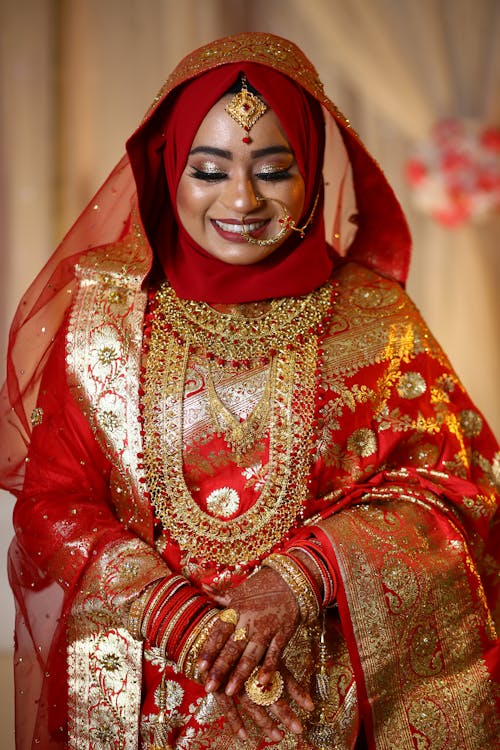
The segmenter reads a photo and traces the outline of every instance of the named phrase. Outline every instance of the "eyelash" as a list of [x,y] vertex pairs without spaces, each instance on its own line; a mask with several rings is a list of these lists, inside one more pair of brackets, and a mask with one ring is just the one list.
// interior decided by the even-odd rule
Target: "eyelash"
[[[193,167],[190,176],[196,179],[211,183],[223,181],[227,176],[225,172],[206,172]],[[291,178],[292,176],[288,169],[278,170],[272,172],[262,172],[255,175],[256,178],[267,182],[279,181],[283,181]]]

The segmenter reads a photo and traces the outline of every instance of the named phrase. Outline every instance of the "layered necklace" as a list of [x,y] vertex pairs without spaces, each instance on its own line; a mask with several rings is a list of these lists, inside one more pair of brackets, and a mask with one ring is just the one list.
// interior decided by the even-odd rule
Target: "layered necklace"
[[[143,379],[141,412],[144,425],[144,460],[149,491],[156,516],[180,547],[194,558],[226,565],[245,564],[257,560],[280,542],[300,516],[307,497],[307,483],[314,428],[315,394],[320,365],[319,358],[321,336],[327,328],[335,294],[334,287],[330,282],[302,297],[274,299],[262,315],[249,317],[221,313],[205,303],[179,299],[166,281],[156,293],[151,309],[149,341]],[[183,469],[183,404],[186,373],[189,357],[194,354],[205,358],[208,370],[206,389],[209,412],[216,432],[221,433],[235,456],[247,450],[269,429],[269,464],[265,485],[253,506],[235,518],[225,519],[214,517],[200,508],[186,485]],[[244,421],[234,415],[217,394],[210,369],[210,362],[247,370],[258,365],[269,365],[268,378],[259,402]]]

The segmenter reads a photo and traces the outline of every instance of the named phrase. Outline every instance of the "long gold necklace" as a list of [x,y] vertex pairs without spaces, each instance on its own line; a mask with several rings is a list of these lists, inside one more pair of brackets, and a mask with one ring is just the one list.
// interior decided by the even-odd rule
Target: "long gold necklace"
[[[314,399],[319,338],[322,331],[322,323],[333,301],[332,285],[327,285],[299,299],[275,300],[266,314],[256,319],[238,319],[218,313],[206,305],[178,300],[169,285],[163,285],[157,293],[143,383],[142,416],[144,423],[144,460],[151,501],[158,519],[183,551],[189,551],[192,558],[227,565],[245,564],[259,559],[283,539],[300,516],[306,500],[315,403]],[[194,350],[225,362],[239,360],[243,366],[252,357],[274,362],[270,370],[269,445],[269,462],[265,485],[253,506],[235,518],[227,519],[215,517],[202,510],[190,493],[185,481],[183,468],[183,406],[185,375],[189,356]]]

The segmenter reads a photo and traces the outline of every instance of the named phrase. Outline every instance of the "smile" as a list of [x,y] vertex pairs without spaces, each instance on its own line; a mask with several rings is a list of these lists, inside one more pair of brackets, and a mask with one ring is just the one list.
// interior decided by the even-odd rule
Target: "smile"
[[263,228],[268,222],[268,220],[263,220],[252,222],[247,222],[243,224],[239,222],[229,223],[217,220],[213,220],[213,222],[221,231],[242,235],[244,231],[248,234],[255,232]]

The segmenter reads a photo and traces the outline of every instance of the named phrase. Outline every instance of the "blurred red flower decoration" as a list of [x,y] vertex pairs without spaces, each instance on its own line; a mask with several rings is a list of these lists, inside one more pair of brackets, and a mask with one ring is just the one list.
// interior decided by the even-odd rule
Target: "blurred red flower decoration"
[[442,225],[451,228],[462,226],[468,222],[479,221],[500,210],[500,127],[484,126],[469,120],[448,119],[437,123],[429,139],[419,145],[414,155],[406,164],[406,178],[411,187],[416,206],[431,216]]

